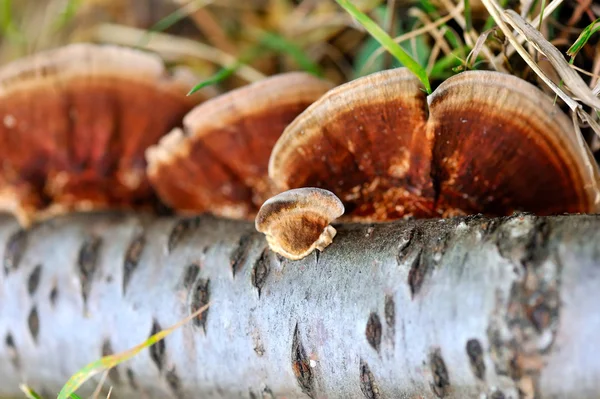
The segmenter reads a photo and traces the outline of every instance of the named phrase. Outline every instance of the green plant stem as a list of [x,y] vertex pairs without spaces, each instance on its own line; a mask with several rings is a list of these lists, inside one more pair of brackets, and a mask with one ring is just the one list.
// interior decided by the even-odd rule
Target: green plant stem
[[407,53],[378,25],[370,18],[359,10],[349,0],[336,0],[339,5],[343,8],[363,26],[371,36],[375,38],[380,44],[406,67],[417,76],[424,86],[427,93],[431,94],[431,86],[425,69],[419,64]]

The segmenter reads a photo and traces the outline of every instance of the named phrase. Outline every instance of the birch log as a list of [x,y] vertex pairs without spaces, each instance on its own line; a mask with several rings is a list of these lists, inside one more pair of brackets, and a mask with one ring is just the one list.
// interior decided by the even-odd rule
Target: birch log
[[[128,214],[69,216],[41,224],[24,233],[10,217],[0,218],[0,248],[3,258],[0,291],[0,397],[18,396],[18,383],[27,383],[50,399],[74,371],[101,356],[123,351],[145,340],[149,335],[173,324],[208,302],[209,311],[109,374],[104,391],[113,386],[112,398],[596,398],[600,396],[600,218],[595,216],[564,216],[540,218],[522,214],[502,219],[471,218],[446,220],[404,221],[386,225],[343,225],[331,246],[300,261],[285,261],[266,249],[265,239],[249,224],[206,217],[195,219],[147,218]],[[92,382],[80,391],[85,396],[96,387]]]

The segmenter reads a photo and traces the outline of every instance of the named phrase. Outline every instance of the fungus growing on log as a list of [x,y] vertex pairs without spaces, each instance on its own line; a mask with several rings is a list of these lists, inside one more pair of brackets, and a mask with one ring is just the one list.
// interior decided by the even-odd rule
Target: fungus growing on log
[[265,200],[275,193],[270,184],[267,171],[269,157],[273,146],[287,125],[297,116],[332,87],[331,83],[305,73],[293,72],[274,76],[232,91],[204,103],[185,116],[183,130],[178,128],[162,139],[159,144],[148,149],[146,155],[148,162],[148,175],[159,196],[165,203],[183,214],[196,214],[205,212],[236,219],[251,219]]
[[341,201],[331,192],[323,189],[305,187],[284,192],[272,197],[263,204],[256,217],[255,226],[258,231],[264,233],[271,250],[291,260],[296,260],[304,258],[316,249],[323,251],[332,241],[337,231],[329,224],[344,213],[344,207]]
[[75,211],[116,208],[147,208],[156,201],[145,174],[144,150],[181,122],[182,117],[201,100],[203,96],[186,97],[196,80],[191,73],[183,69],[168,72],[158,57],[128,48],[87,44],[74,44],[59,49],[47,51],[10,63],[0,69],[0,184],[0,210],[13,212],[23,225],[58,214]]
[[446,80],[428,98],[414,74],[403,68],[384,71],[361,78],[333,89],[312,105],[288,126],[274,147],[269,164],[269,175],[280,191],[307,186],[328,189],[340,197],[346,207],[346,219],[361,221],[387,221],[407,216],[431,217],[478,213],[504,215],[521,210],[543,215],[567,212],[593,212],[598,210],[598,167],[578,141],[570,120],[543,92],[519,78],[495,72],[483,71],[464,72]]

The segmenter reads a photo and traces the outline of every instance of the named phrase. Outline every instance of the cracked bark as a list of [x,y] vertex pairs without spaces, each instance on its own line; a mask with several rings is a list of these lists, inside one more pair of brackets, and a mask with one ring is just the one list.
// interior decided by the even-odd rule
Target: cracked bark
[[[208,217],[193,219],[153,219],[130,215],[102,215],[72,216],[50,221],[23,233],[11,218],[0,217],[0,249],[4,265],[0,279],[0,397],[18,396],[18,384],[24,382],[51,397],[75,370],[103,355],[124,351],[209,302],[209,311],[155,346],[114,369],[107,377],[115,398],[477,398],[596,398],[600,388],[600,317],[596,313],[600,307],[600,218],[595,216],[566,216],[539,218],[523,214],[501,219],[475,217],[447,220],[404,221],[386,225],[343,225],[330,248],[299,261],[287,261],[268,251],[263,236],[255,232],[251,223],[231,222]],[[81,392],[88,395],[96,387],[91,382]]]

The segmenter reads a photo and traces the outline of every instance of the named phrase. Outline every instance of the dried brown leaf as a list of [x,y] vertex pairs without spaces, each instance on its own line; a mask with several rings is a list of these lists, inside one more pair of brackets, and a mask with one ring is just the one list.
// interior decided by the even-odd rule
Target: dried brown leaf
[[504,10],[504,16],[509,24],[522,35],[526,37],[528,42],[532,44],[538,51],[545,55],[548,60],[553,66],[565,84],[575,96],[587,105],[600,110],[600,100],[594,95],[589,87],[577,72],[571,68],[568,62],[557,48],[544,38],[542,34],[518,14],[512,10]]

